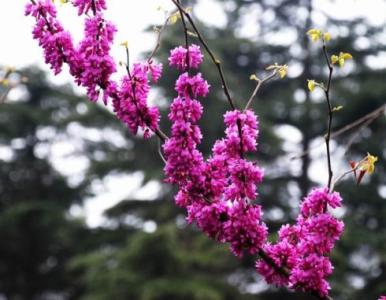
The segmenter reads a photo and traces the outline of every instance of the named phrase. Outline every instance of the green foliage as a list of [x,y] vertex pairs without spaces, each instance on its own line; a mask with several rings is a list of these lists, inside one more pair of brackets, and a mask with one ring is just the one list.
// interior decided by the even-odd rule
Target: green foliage
[[83,299],[109,299],[113,298],[122,299],[154,300],[173,299],[187,299],[191,300],[212,299],[233,299],[238,296],[242,299],[249,299],[239,295],[236,288],[229,286],[224,279],[224,273],[231,272],[235,265],[229,265],[229,254],[224,247],[219,247],[205,237],[198,233],[194,233],[187,229],[176,229],[174,223],[163,225],[152,233],[138,232],[130,237],[122,248],[109,248],[75,259],[71,265],[74,270],[87,270],[82,279],[88,289],[86,295]]

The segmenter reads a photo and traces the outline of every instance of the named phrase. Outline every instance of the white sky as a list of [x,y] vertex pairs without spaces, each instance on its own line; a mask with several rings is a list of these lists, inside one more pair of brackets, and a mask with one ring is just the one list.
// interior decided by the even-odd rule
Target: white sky
[[[143,30],[148,27],[162,23],[164,19],[163,13],[157,10],[158,5],[168,9],[172,9],[171,0],[146,0],[136,1],[108,0],[109,11],[106,18],[113,20],[119,29],[116,39],[116,43],[113,49],[113,54],[117,61],[124,59],[124,54],[118,42],[128,39],[131,53],[132,61],[136,59],[141,52],[152,49],[155,36],[151,34],[144,34]],[[0,65],[22,67],[27,65],[36,64],[48,70],[44,63],[41,50],[31,36],[31,30],[33,23],[33,19],[24,17],[24,6],[27,0],[13,0],[3,4],[0,10],[0,26],[2,43],[0,49]],[[86,202],[84,208],[74,208],[73,213],[77,215],[85,215],[90,226],[97,226],[104,222],[102,215],[103,210],[114,205],[123,197],[130,194],[139,187],[142,178],[136,174],[131,179],[127,177],[106,178],[106,182],[98,184],[104,186],[104,191],[100,190],[99,196],[92,200]],[[386,1],[382,0],[314,0],[314,6],[327,12],[335,17],[346,19],[358,16],[366,17],[375,25],[379,25],[386,21]],[[219,2],[211,0],[201,0],[198,6],[193,9],[198,17],[212,25],[223,25],[225,20],[223,15],[219,9]],[[82,34],[82,23],[76,15],[75,10],[68,5],[59,7],[60,17],[67,28],[74,33],[75,38],[79,39]],[[70,80],[69,75],[59,75],[55,82],[66,82]],[[131,181],[131,189],[126,189],[127,185],[122,183]],[[158,191],[157,187],[153,184],[151,190]],[[318,14],[314,18],[318,20]],[[141,193],[149,193],[142,190]]]

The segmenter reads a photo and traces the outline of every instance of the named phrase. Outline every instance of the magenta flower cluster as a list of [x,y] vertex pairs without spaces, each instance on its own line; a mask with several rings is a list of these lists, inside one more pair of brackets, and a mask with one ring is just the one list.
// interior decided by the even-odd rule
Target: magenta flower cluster
[[[196,45],[191,45],[187,51],[186,47],[179,46],[172,50],[171,51],[169,58],[169,65],[174,67],[178,69],[179,71],[183,71],[187,69],[188,66],[191,68],[198,68],[200,64],[201,64],[203,60],[203,56],[201,52],[200,47]],[[187,66],[187,62],[189,62],[189,63]]]
[[[100,90],[106,91],[111,83],[110,80],[111,75],[116,72],[116,66],[113,59],[109,54],[116,30],[115,26],[111,23],[104,20],[102,15],[98,15],[86,19],[84,37],[77,52],[81,56],[82,66],[82,71],[79,75],[78,79],[81,85],[87,88],[87,94],[92,101],[98,101]],[[106,104],[108,99],[108,94],[104,93],[103,99]]]
[[[197,145],[201,142],[202,136],[200,129],[197,123],[201,117],[203,109],[201,103],[195,98],[208,96],[209,86],[200,73],[193,76],[187,72],[180,75],[176,83],[175,89],[178,95],[171,104],[169,118],[172,122],[171,136],[166,142],[163,147],[167,162],[164,170],[169,183],[178,184],[187,195],[201,195],[200,188],[205,180],[204,173],[205,164],[202,153],[197,150]],[[171,65],[179,66],[180,69],[187,70],[186,61],[186,49],[179,47],[171,52],[171,56],[169,59]],[[191,66],[197,68],[202,60],[202,56],[191,56]]]
[[146,62],[148,63],[138,63],[134,64],[130,74],[124,77],[119,88],[119,97],[116,97],[113,101],[114,109],[119,119],[123,121],[129,128],[133,134],[137,134],[139,128],[143,129],[144,137],[146,138],[150,137],[152,132],[155,132],[158,127],[160,116],[158,108],[154,106],[149,106],[147,102],[148,96],[150,91],[150,87],[148,77],[150,75],[155,83],[159,79],[162,69],[162,64],[155,64]]
[[198,68],[203,58],[199,46],[193,45],[188,48],[178,47],[172,50],[169,59],[169,64],[183,72],[176,81],[176,89],[178,96],[172,103],[169,118],[172,122],[172,137],[165,143],[164,150],[167,161],[165,172],[168,182],[179,185],[179,191],[176,197],[176,202],[179,206],[187,208],[188,214],[187,220],[191,223],[195,222],[199,228],[212,238],[224,243],[229,243],[232,251],[239,256],[245,251],[253,254],[258,252],[266,240],[267,236],[267,228],[261,220],[262,215],[261,206],[249,204],[257,197],[256,185],[262,181],[263,171],[253,163],[243,158],[245,152],[256,151],[256,141],[258,133],[257,117],[251,111],[243,112],[236,110],[226,113],[225,117],[226,131],[226,138],[216,142],[213,151],[214,155],[205,162],[202,154],[197,148],[202,138],[201,132],[197,124],[202,114],[202,106],[195,98],[207,96],[209,90],[209,86],[200,73],[193,76],[189,70]]
[[259,273],[263,275],[268,283],[275,284],[279,286],[288,286],[289,288],[318,293],[322,297],[327,296],[330,287],[326,279],[332,272],[333,268],[328,256],[331,252],[335,243],[339,238],[343,231],[344,226],[342,222],[333,217],[329,212],[328,208],[336,208],[341,206],[341,198],[339,194],[335,192],[329,192],[327,188],[315,188],[310,193],[303,201],[301,207],[301,213],[297,220],[296,224],[292,226],[288,225],[282,226],[279,232],[279,241],[275,244],[266,244],[263,249],[275,264],[277,268],[286,268],[289,272],[289,276],[285,276],[272,266],[265,261],[261,259],[257,261],[256,267]]
[[149,137],[158,129],[159,113],[158,108],[147,105],[150,88],[148,76],[152,77],[154,82],[158,81],[162,72],[162,65],[149,61],[135,64],[127,76],[122,79],[120,85],[113,81],[112,76],[116,71],[116,65],[110,53],[116,31],[116,27],[110,22],[105,19],[103,13],[106,8],[106,0],[73,0],[73,5],[78,8],[79,15],[86,15],[84,30],[84,37],[76,47],[69,32],[65,31],[57,18],[57,12],[52,0],[39,0],[34,3],[27,4],[25,14],[35,17],[36,21],[33,31],[33,37],[39,41],[39,45],[43,48],[46,63],[50,65],[56,74],[60,73],[64,63],[68,64],[71,73],[77,84],[86,88],[88,97],[95,102],[102,96],[103,101],[106,105],[111,100],[116,114],[128,127],[132,133],[137,134],[138,130],[142,129],[144,136]]
[[94,13],[99,12],[103,11],[101,10],[106,10],[107,8],[105,0],[74,0],[73,5],[78,8],[78,15],[87,14],[90,10],[94,12]]
[[[263,220],[262,207],[255,202],[258,195],[257,186],[263,179],[263,171],[256,162],[245,158],[248,154],[257,150],[257,140],[259,132],[257,116],[250,110],[242,111],[235,109],[224,114],[225,138],[215,141],[210,158],[205,159],[199,148],[202,138],[199,122],[203,114],[203,107],[198,99],[208,96],[210,86],[200,73],[192,72],[200,67],[204,57],[199,46],[177,47],[170,52],[169,65],[182,72],[174,85],[177,95],[170,107],[169,119],[172,123],[171,137],[164,140],[163,151],[166,159],[165,172],[167,182],[179,186],[175,200],[177,205],[187,210],[187,222],[193,223],[209,237],[223,243],[228,243],[232,252],[238,257],[246,253],[263,256],[256,263],[256,270],[271,284],[309,292],[326,297],[330,288],[326,278],[332,273],[333,267],[328,257],[343,231],[344,224],[331,215],[330,210],[341,206],[341,195],[326,188],[314,188],[301,204],[300,214],[295,224],[281,226],[276,243],[267,242],[268,230]],[[46,63],[58,74],[66,62],[77,84],[86,88],[89,98],[96,102],[101,95],[105,104],[111,101],[117,117],[126,124],[132,133],[137,134],[140,129],[146,139],[158,130],[160,115],[157,107],[149,105],[150,79],[157,83],[162,73],[162,65],[149,60],[144,63],[136,63],[127,67],[127,74],[117,83],[111,79],[116,70],[116,65],[110,53],[116,29],[114,25],[104,19],[103,13],[106,8],[106,0],[73,0],[79,15],[86,15],[84,37],[76,47],[70,33],[64,30],[57,18],[57,12],[52,0],[37,0],[26,6],[26,15],[32,15],[36,20],[32,35],[43,49]],[[379,300],[386,300],[384,295]]]
[[33,32],[33,38],[37,40],[44,51],[45,62],[50,65],[56,75],[61,72],[63,64],[72,60],[75,60],[76,53],[70,33],[64,30],[60,22],[56,19],[57,13],[56,9],[51,0],[43,0],[35,4],[26,4],[26,15],[31,15],[36,18],[36,23]]

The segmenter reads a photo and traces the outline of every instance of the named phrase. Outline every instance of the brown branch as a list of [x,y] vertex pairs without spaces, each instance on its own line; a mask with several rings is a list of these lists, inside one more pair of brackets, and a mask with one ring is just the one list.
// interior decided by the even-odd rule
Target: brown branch
[[360,126],[358,129],[358,131],[351,136],[346,146],[345,153],[344,151],[344,155],[345,157],[351,147],[354,143],[356,139],[360,134],[362,130],[363,129],[369,126],[373,121],[379,117],[377,116],[373,116],[373,117],[369,119],[361,125]]
[[334,189],[336,185],[338,185],[344,177],[356,171],[360,166],[360,164],[358,163],[355,168],[353,168],[341,174],[334,182],[332,186],[332,189]]
[[[290,271],[287,267],[283,266],[277,266],[275,262],[273,261],[271,257],[261,249],[260,248],[258,253],[260,257],[278,273],[286,277],[287,278],[289,278],[290,274]],[[333,300],[330,296],[322,297],[316,292],[314,291],[309,293],[311,294],[311,295],[320,300]]]
[[244,109],[244,111],[248,110],[252,103],[259,90],[263,84],[276,76],[277,72],[276,69],[273,73],[262,79],[257,78],[257,83],[256,87],[253,92],[248,101]]
[[[180,14],[182,26],[183,28],[185,40],[185,46],[187,51],[186,54],[186,66],[188,73],[190,69],[190,63],[189,44],[189,39],[187,26],[184,13],[183,14],[182,8],[180,5],[178,8]],[[180,4],[180,0],[175,0],[179,3],[177,4]]]
[[328,175],[328,189],[332,188],[331,187],[333,175],[332,165],[331,160],[331,155],[330,144],[332,127],[333,115],[333,109],[331,103],[330,97],[330,93],[333,71],[333,67],[328,57],[327,49],[324,41],[323,43],[323,51],[329,71],[329,76],[328,78],[327,87],[324,87],[324,91],[325,93],[328,110],[328,123],[327,134],[325,135],[326,149],[327,153]]
[[94,16],[97,14],[95,0],[92,0],[91,4],[91,8]]
[[267,253],[266,253],[261,249],[260,248],[258,253],[260,257],[278,273],[288,278],[290,275],[290,271],[289,269],[285,267],[281,267],[277,266],[275,262],[273,261],[271,257],[269,257]]
[[15,71],[14,68],[11,68],[7,67],[4,76],[0,80],[0,85],[3,85],[5,90],[4,91],[4,92],[0,94],[0,103],[6,102],[5,101],[6,99],[11,90],[16,86],[11,84],[10,84],[8,80],[8,79],[12,73],[13,72]]
[[8,86],[2,94],[0,94],[0,102],[1,104],[4,103],[9,93],[12,89],[12,87]]
[[342,134],[368,121],[369,120],[374,120],[376,119],[386,112],[386,104],[384,104],[379,107],[373,111],[367,114],[351,123],[332,133],[331,137],[334,138],[341,135]]
[[[367,125],[369,125],[378,118],[383,115],[386,111],[386,104],[384,104],[379,107],[373,111],[354,121],[346,125],[338,130],[331,133],[331,139],[335,138],[359,126],[361,128]],[[322,145],[323,144],[318,144],[311,149],[307,151],[305,151],[297,155],[290,158],[291,160],[298,159],[304,156],[305,155],[309,154],[310,151]],[[370,121],[371,119],[371,122],[367,122]]]
[[164,23],[158,30],[158,32],[155,46],[148,59],[148,63],[151,63],[153,58],[160,47],[161,45],[161,38],[162,34],[170,19],[170,17],[167,17]]

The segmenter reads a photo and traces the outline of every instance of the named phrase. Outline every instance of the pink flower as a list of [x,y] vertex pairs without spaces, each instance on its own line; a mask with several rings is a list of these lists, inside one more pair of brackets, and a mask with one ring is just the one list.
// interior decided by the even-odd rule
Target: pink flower
[[[258,124],[256,115],[250,110],[248,110],[245,112],[241,112],[237,110],[227,112],[224,116],[224,121],[227,126],[226,133],[228,140],[228,151],[233,153],[242,151],[244,153],[250,151],[256,151],[258,134]],[[241,131],[242,142],[240,144],[240,139],[239,124]],[[244,147],[240,150],[241,144]]]
[[[170,51],[169,64],[170,66],[174,66],[179,70],[184,72],[187,68],[186,62],[187,58],[187,52],[186,48],[180,46]],[[198,68],[200,64],[201,64],[203,60],[203,56],[201,52],[200,47],[196,45],[191,45],[189,48],[189,67],[192,68]]]
[[259,273],[265,277],[268,283],[274,283],[278,285],[285,285],[293,289],[316,293],[323,297],[327,296],[330,288],[326,278],[332,274],[332,265],[327,255],[331,252],[336,242],[340,237],[343,231],[344,224],[328,213],[327,206],[334,208],[341,206],[341,199],[338,193],[329,193],[327,188],[319,189],[314,188],[305,199],[301,206],[301,215],[298,217],[296,225],[283,225],[279,232],[279,241],[273,245],[266,245],[264,248],[268,256],[275,262],[278,267],[285,267],[289,272],[290,275],[288,279],[265,261],[259,260],[256,266]]
[[91,10],[95,13],[102,12],[100,11],[105,10],[107,9],[105,0],[74,0],[73,5],[76,7],[78,7],[78,15],[86,14]]
[[176,83],[176,87],[175,88],[179,95],[185,97],[189,98],[206,97],[209,92],[209,88],[210,86],[207,82],[207,81],[203,79],[201,73],[196,74],[198,75],[192,76],[191,76],[187,73],[183,73],[185,74],[180,75]]
[[[194,98],[207,96],[209,89],[209,85],[202,77],[200,73],[194,76],[184,73],[178,79],[176,83],[176,90],[178,94],[171,105],[168,117],[172,122],[171,136],[165,143],[163,147],[164,153],[167,160],[164,170],[166,177],[166,181],[170,183],[178,184],[180,191],[175,199],[178,205],[185,207],[203,199],[207,194],[204,189],[207,184],[206,178],[208,169],[205,162],[202,153],[196,148],[201,141],[202,137],[200,129],[197,123],[201,117],[202,113],[202,105]],[[180,55],[183,48],[181,47],[172,52],[169,61],[178,64],[185,64],[185,59]],[[192,49],[198,50],[194,46]],[[195,61],[198,64],[197,58]]]
[[32,3],[30,3],[26,4],[25,13],[25,15],[31,15],[36,18],[38,19],[42,17],[42,16],[49,17],[53,17],[55,18],[57,14],[57,11],[53,1],[49,0],[40,0],[36,1],[36,4]]
[[147,77],[149,73],[154,81],[158,81],[162,73],[162,65],[150,62],[134,65],[130,75],[123,78],[120,87],[111,79],[111,75],[116,71],[116,66],[110,52],[116,30],[114,25],[104,19],[102,11],[106,9],[106,0],[76,0],[72,3],[78,8],[80,14],[87,14],[91,9],[95,15],[86,18],[85,22],[84,37],[79,46],[75,48],[70,34],[64,30],[56,18],[56,9],[52,0],[37,0],[36,3],[27,4],[25,13],[36,18],[36,24],[33,31],[33,35],[43,49],[46,62],[50,64],[56,75],[60,72],[64,63],[69,65],[71,75],[73,75],[77,84],[87,88],[87,94],[92,101],[98,101],[101,91],[103,95],[103,100],[106,105],[109,99],[113,99],[113,106],[118,118],[125,122],[133,133],[137,133],[139,128],[143,129],[145,137],[149,137],[158,127],[159,113],[157,108],[148,106],[147,99],[150,89]]
[[223,202],[216,202],[212,204],[209,204],[201,202],[195,202],[188,207],[188,215],[187,219],[189,223],[195,222],[200,229],[204,232],[210,237],[217,240],[222,242],[226,239],[224,236],[224,224],[228,221],[229,217],[229,207]]
[[203,108],[201,104],[196,100],[187,100],[187,101],[180,97],[177,97],[173,102],[170,109],[169,118],[171,121],[175,121],[184,120],[191,122],[197,122],[201,117],[203,112]]
[[39,1],[35,4],[27,4],[25,14],[34,16],[36,19],[36,23],[33,29],[33,38],[39,41],[39,45],[43,48],[44,54],[45,62],[50,65],[56,75],[61,72],[63,64],[66,62],[70,64],[70,71],[74,73],[75,67],[71,67],[73,63],[81,64],[81,60],[73,45],[72,37],[68,32],[64,30],[62,26],[56,18],[56,9],[51,0],[44,1]]
[[[111,23],[105,21],[101,15],[97,15],[86,19],[85,24],[85,37],[81,42],[78,51],[82,57],[83,62],[82,71],[76,76],[79,76],[78,81],[81,85],[87,88],[87,94],[92,101],[97,101],[99,97],[100,89],[103,90],[107,89],[110,82],[110,77],[116,70],[116,66],[114,61],[110,54],[109,54],[116,30],[115,26]],[[107,100],[107,96],[103,98]]]
[[[294,267],[297,263],[298,259],[296,248],[285,240],[274,245],[266,244],[263,249],[266,254],[278,268],[285,268],[290,269]],[[256,269],[265,279],[267,283],[276,285],[277,286],[287,286],[290,282],[288,276],[279,272],[265,260],[259,259],[256,263]]]
[[225,194],[226,199],[232,200],[249,198],[247,199],[253,200],[257,197],[257,191],[256,185],[262,182],[263,178],[263,171],[253,163],[242,159],[237,159],[229,162],[229,172],[231,177],[230,179],[231,183],[228,188]]
[[301,290],[307,292],[313,291],[318,293],[322,297],[327,296],[329,291],[330,287],[328,283],[325,278],[332,274],[333,268],[330,261],[327,257],[321,256],[315,254],[311,254],[298,260],[298,264],[292,269],[290,277],[290,287]]
[[256,254],[266,241],[268,233],[267,227],[261,220],[262,214],[260,205],[250,205],[243,201],[238,201],[233,203],[229,210],[229,220],[224,225],[224,237],[226,242],[230,243],[232,252],[237,256],[241,256],[244,250],[251,254]]
[[129,128],[133,134],[137,134],[139,127],[144,131],[144,137],[148,138],[158,127],[160,116],[158,108],[153,106],[148,105],[147,100],[150,89],[147,72],[151,72],[146,64],[136,63],[133,67],[129,75],[125,76],[122,80],[119,92],[119,97],[120,101],[115,103],[114,108],[117,115]]
[[327,188],[314,188],[309,194],[303,201],[301,207],[301,211],[302,215],[306,217],[312,215],[323,213],[326,211],[328,206],[332,208],[336,208],[341,206],[341,202],[342,200],[339,193],[335,192],[329,193]]
[[303,239],[299,246],[300,247],[304,247],[309,249],[302,251],[306,252],[312,252],[317,253],[321,255],[330,253],[332,250],[336,241],[339,240],[344,228],[343,222],[336,219],[328,213],[315,216],[307,220],[300,218],[299,223],[303,231]]
[[151,62],[149,63],[148,64],[149,72],[150,72],[152,79],[154,82],[158,82],[162,74],[163,65],[161,63],[157,64]]
[[278,234],[279,236],[279,240],[284,241],[293,246],[295,246],[301,241],[299,240],[303,238],[303,234],[302,229],[299,225],[295,225],[291,226],[287,224],[282,226],[281,227]]

